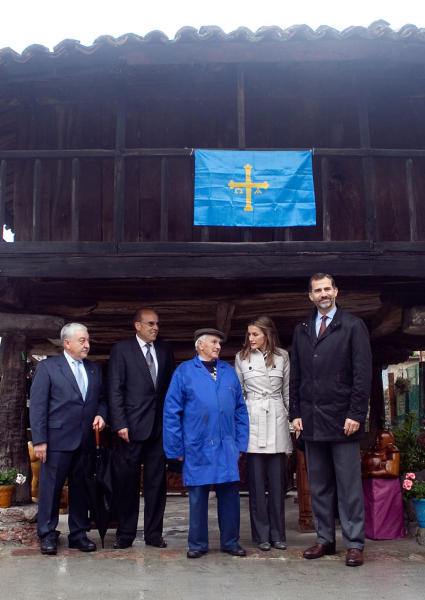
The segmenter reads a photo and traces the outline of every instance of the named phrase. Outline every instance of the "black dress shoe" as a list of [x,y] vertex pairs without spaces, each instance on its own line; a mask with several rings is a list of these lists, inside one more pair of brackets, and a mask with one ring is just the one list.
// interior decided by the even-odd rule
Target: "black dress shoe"
[[133,542],[131,541],[126,540],[117,538],[114,542],[113,544],[113,548],[116,549],[125,549],[131,547]]
[[189,550],[187,553],[187,558],[192,559],[200,558],[208,552],[207,550]]
[[286,550],[287,548],[286,544],[282,541],[273,541],[272,540],[271,545],[274,549],[282,550]]
[[41,554],[46,555],[56,555],[57,553],[57,537],[58,536],[55,535],[51,536],[46,536],[40,540],[40,548]]
[[270,551],[271,549],[271,544],[268,542],[259,542],[257,546],[260,550],[265,551]]
[[230,549],[226,549],[222,548],[221,551],[230,554],[231,556],[240,557],[244,557],[246,556],[246,552],[239,544],[235,547]]
[[157,540],[145,540],[145,544],[151,546],[153,546],[159,548],[163,548],[167,547],[167,543],[162,537]]
[[96,551],[96,544],[87,538],[88,537],[84,537],[74,540],[69,540],[69,548],[76,549],[77,549],[83,552],[91,552]]

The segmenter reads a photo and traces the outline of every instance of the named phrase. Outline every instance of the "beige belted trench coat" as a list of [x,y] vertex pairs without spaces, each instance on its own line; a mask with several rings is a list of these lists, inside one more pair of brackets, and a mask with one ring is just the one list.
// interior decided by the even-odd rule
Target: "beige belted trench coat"
[[279,355],[274,354],[274,364],[267,369],[263,355],[259,350],[251,351],[249,359],[241,360],[239,352],[236,356],[235,363],[235,369],[238,375],[246,402],[249,416],[250,426],[248,453],[292,453],[292,441],[290,437],[288,417],[289,397],[289,374],[290,370],[288,353],[282,349],[278,349]]

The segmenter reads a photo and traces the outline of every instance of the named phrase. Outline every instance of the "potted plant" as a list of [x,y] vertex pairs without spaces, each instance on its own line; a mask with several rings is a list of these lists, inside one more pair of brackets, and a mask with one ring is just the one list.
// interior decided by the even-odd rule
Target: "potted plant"
[[405,500],[412,499],[415,510],[416,516],[419,526],[425,528],[425,481],[418,481],[414,472],[406,473],[405,478],[402,484],[402,493]]
[[15,485],[22,485],[26,481],[26,477],[18,472],[17,468],[12,468],[7,471],[0,471],[0,508],[7,508],[11,506],[12,493]]
[[403,474],[409,472],[418,472],[425,469],[425,432],[423,428],[418,427],[416,414],[410,413],[406,418],[402,425],[393,430],[396,445],[400,452],[400,473]]

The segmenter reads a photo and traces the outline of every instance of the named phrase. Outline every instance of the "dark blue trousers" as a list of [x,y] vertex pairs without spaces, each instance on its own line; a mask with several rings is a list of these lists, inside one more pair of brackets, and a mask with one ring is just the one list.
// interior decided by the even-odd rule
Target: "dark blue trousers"
[[[220,545],[222,549],[227,550],[237,547],[239,539],[240,517],[240,510],[239,489],[238,482],[228,482],[230,483],[214,484],[214,488],[217,496],[217,505],[218,521],[220,533]],[[208,551],[208,501],[210,485],[204,485],[200,486],[188,486],[189,493],[190,517],[188,543],[190,550],[195,550]]]
[[84,482],[84,475],[82,467],[81,447],[73,451],[47,451],[47,463],[41,463],[40,473],[38,509],[38,537],[54,536],[59,517],[59,505],[62,488],[68,476],[69,502],[69,510],[68,521],[70,533],[69,539],[74,541],[85,536],[90,526],[88,515],[88,505]]

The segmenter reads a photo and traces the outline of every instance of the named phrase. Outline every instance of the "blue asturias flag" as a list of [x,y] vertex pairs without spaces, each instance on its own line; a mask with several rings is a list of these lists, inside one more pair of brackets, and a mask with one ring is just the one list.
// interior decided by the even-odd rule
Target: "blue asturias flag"
[[245,151],[195,150],[195,180],[194,225],[260,227],[310,226],[316,224],[315,201],[312,168],[312,151]]

